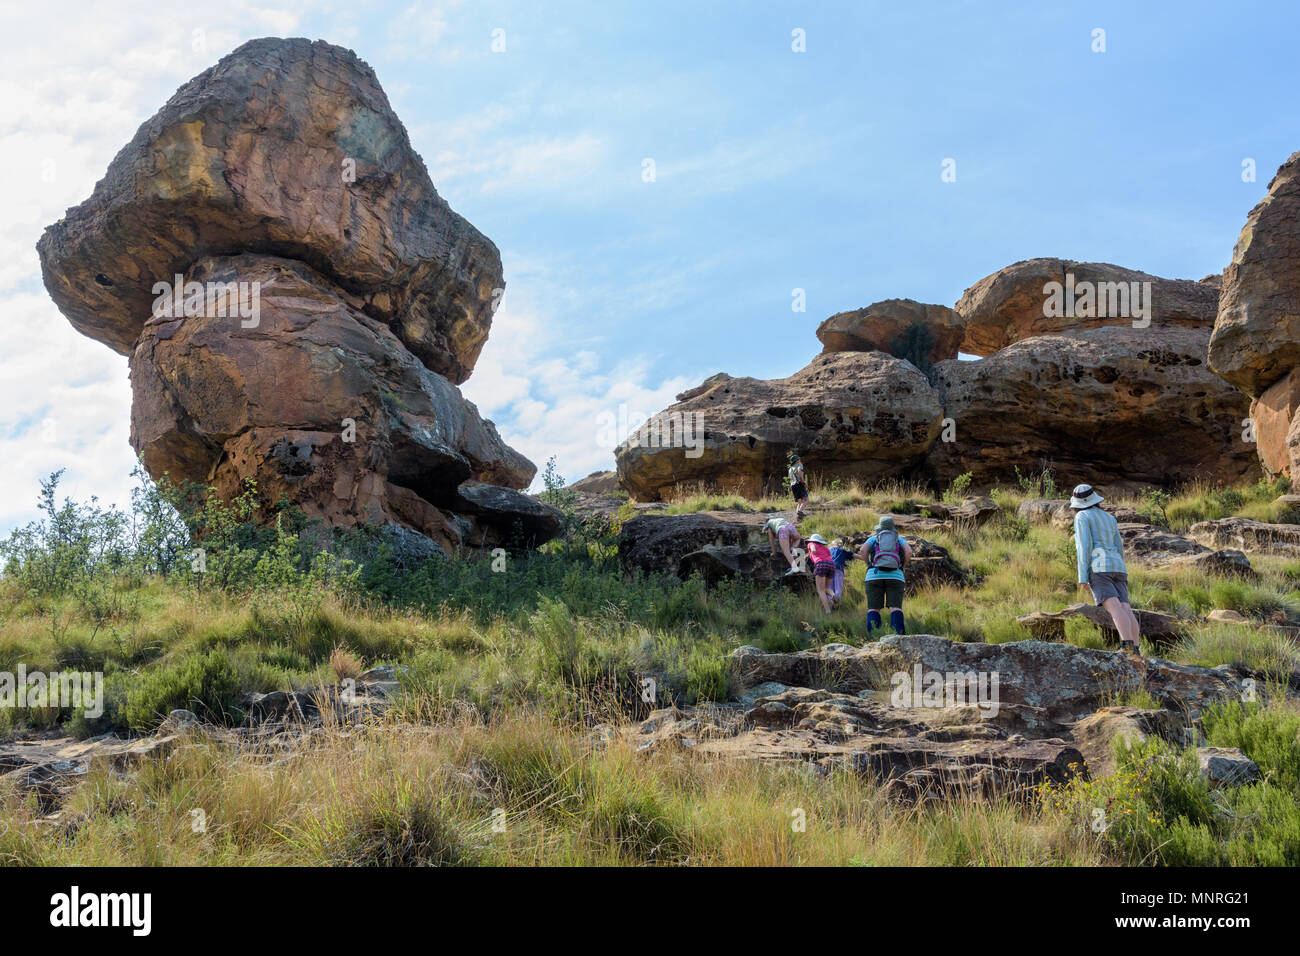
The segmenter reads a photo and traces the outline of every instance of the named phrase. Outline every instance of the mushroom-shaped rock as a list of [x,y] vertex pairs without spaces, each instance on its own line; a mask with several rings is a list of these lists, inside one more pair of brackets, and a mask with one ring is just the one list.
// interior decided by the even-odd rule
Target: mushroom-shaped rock
[[910,359],[920,367],[927,367],[934,362],[956,358],[965,332],[961,318],[954,310],[942,305],[924,304],[908,299],[891,299],[878,302],[861,309],[837,313],[821,323],[816,333],[823,346],[823,353],[878,350],[897,357]]
[[117,155],[89,198],[47,229],[38,246],[46,288],[76,329],[127,355],[150,316],[158,282],[170,284],[202,256],[254,252],[301,260],[359,299],[362,311],[385,322],[426,366],[459,384],[468,377],[486,338],[503,283],[497,247],[440,198],[371,68],[350,51],[318,40],[266,38],[249,41],[183,86]]
[[812,478],[857,478],[868,481],[897,475],[918,463],[940,432],[942,410],[931,383],[912,363],[877,352],[842,352],[817,356],[808,366],[788,378],[771,380],[715,376],[711,387],[683,392],[683,399],[650,419],[616,449],[619,483],[638,501],[652,501],[682,486],[700,485],[756,497],[781,490],[789,452],[800,452]]
[[938,362],[932,375],[947,415],[954,421],[954,440],[934,443],[926,467],[941,483],[971,471],[976,482],[1012,481],[1048,458],[1067,485],[1087,481],[1114,488],[1116,482],[1171,484],[1199,476],[1214,482],[1239,482],[1258,474],[1254,445],[1245,439],[1242,423],[1247,416],[1249,398],[1208,371],[1204,357],[1210,329],[1113,327],[1023,339],[982,360]]
[[1053,258],[1040,258],[1014,263],[982,279],[967,289],[955,307],[966,329],[961,351],[985,357],[1015,342],[1039,335],[1120,325],[1151,330],[1178,326],[1209,327],[1214,324],[1219,298],[1219,276],[1210,276],[1201,281],[1168,279],[1106,263],[1078,262]]

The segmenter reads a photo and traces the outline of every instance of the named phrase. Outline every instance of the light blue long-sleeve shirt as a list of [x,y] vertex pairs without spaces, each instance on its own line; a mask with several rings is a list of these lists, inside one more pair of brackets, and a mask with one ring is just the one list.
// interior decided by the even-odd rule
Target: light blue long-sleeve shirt
[[1110,514],[1096,507],[1078,510],[1074,522],[1074,533],[1079,583],[1088,583],[1088,571],[1097,572],[1127,573],[1123,556],[1123,546],[1116,519]]

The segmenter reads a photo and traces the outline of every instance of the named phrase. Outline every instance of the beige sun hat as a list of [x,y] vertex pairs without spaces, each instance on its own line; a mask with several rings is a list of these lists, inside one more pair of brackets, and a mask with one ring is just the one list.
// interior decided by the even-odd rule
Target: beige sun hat
[[1070,502],[1070,507],[1077,510],[1087,508],[1100,503],[1105,500],[1090,484],[1078,484],[1073,490]]

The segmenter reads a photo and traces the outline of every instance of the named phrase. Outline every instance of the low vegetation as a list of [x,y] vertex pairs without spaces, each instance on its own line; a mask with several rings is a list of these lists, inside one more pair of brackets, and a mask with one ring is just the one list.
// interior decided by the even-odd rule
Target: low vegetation
[[[361,729],[327,728],[288,750],[202,739],[127,776],[100,767],[85,776],[55,818],[29,793],[0,780],[0,863],[564,864],[569,863],[819,864],[1300,864],[1300,713],[1283,700],[1227,708],[1205,718],[1206,738],[1213,745],[1239,747],[1260,766],[1265,781],[1224,794],[1199,783],[1193,752],[1155,743],[1122,753],[1116,776],[1047,790],[1026,804],[955,800],[942,808],[900,809],[860,776],[635,751],[620,729],[657,706],[726,699],[732,692],[726,656],[743,643],[776,650],[864,640],[862,575],[850,573],[843,609],[826,618],[814,599],[737,583],[707,591],[699,580],[623,574],[615,553],[619,520],[570,520],[566,536],[539,551],[401,567],[385,540],[360,533],[328,537],[286,508],[272,525],[255,526],[256,489],[225,505],[201,489],[140,481],[130,513],[58,499],[56,474],[40,490],[41,519],[0,543],[0,670],[95,670],[105,674],[104,713],[0,709],[0,735],[151,733],[172,708],[187,708],[214,724],[238,726],[253,694],[331,683],[377,665],[392,665],[403,690],[383,720]],[[1042,488],[1041,477],[993,492],[1001,513],[986,525],[929,534],[979,579],[976,587],[932,589],[908,600],[909,631],[999,643],[1028,637],[1015,617],[1077,601],[1073,551],[1066,531],[1016,518],[1017,504]],[[1185,641],[1164,655],[1189,664],[1241,664],[1277,681],[1300,669],[1296,644],[1264,623],[1300,623],[1300,573],[1295,562],[1253,555],[1260,577],[1249,583],[1131,567],[1133,604],[1194,617],[1216,607],[1239,610],[1247,621],[1191,623]],[[936,494],[919,486],[814,485],[807,533],[861,533],[884,511],[918,513]],[[1155,508],[1174,529],[1225,512],[1278,519],[1277,484],[1236,489],[1189,488],[1160,501],[1119,502]],[[667,504],[670,511],[788,509],[788,502],[695,494]],[[1094,626],[1074,618],[1066,639],[1100,647]],[[656,702],[641,700],[640,681],[655,678]],[[1098,806],[1106,808],[1108,827],[1093,827]],[[572,500],[552,495],[572,518]]]

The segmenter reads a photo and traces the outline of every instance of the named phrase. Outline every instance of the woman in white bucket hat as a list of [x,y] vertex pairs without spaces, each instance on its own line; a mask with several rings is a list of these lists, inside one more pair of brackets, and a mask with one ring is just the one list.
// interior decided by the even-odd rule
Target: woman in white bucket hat
[[1096,604],[1109,612],[1119,633],[1122,650],[1140,657],[1138,640],[1140,627],[1129,603],[1126,568],[1123,557],[1123,546],[1116,519],[1098,507],[1103,499],[1090,484],[1080,484],[1074,488],[1069,506],[1075,510],[1074,539],[1077,558],[1078,584],[1089,591]]

